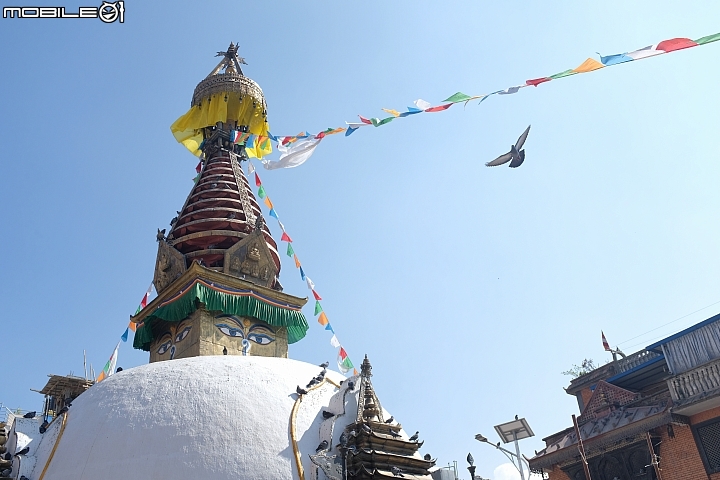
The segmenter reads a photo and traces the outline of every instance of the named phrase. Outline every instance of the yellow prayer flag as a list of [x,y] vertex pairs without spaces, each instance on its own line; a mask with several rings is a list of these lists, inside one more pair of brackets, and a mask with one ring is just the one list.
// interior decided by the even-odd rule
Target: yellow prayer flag
[[98,377],[97,376],[96,383],[98,383],[104,379],[105,377],[106,376],[104,370],[103,373],[102,371]]
[[585,73],[599,69],[604,67],[604,65],[596,60],[592,59],[593,58],[589,58],[578,67],[572,70],[573,72],[580,73]]
[[399,117],[401,113],[396,110],[391,109],[387,109],[383,108],[382,110],[394,116],[395,117]]
[[325,313],[323,312],[321,312],[318,318],[318,322],[323,326],[328,324],[329,322]]
[[268,196],[267,195],[264,199],[264,202],[266,206],[270,209],[272,209],[274,208],[273,205]]
[[136,332],[137,326],[137,324],[136,323],[131,321],[128,326],[128,328],[134,332]]
[[294,253],[294,259],[296,268],[300,268],[301,264],[298,257]]

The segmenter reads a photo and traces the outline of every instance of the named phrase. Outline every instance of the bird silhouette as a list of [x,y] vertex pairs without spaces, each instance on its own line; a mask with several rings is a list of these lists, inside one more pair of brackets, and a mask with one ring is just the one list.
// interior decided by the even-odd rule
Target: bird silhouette
[[325,369],[329,366],[329,362],[327,361],[319,365],[320,368],[321,366],[321,368]]
[[322,414],[325,419],[327,419],[331,418],[336,415],[334,413],[323,410]]
[[384,422],[387,424],[390,424],[394,421],[394,417],[392,416]]
[[419,431],[416,431],[414,435],[412,435],[409,439],[409,441],[412,441],[417,442],[419,437]]
[[16,455],[14,456],[25,455],[29,452],[30,449],[29,446],[27,446],[14,454]]
[[474,465],[474,459],[470,452],[468,454],[466,459],[469,465]]
[[518,415],[515,415],[515,420],[518,420],[519,419]]
[[353,392],[355,385],[354,381],[348,381],[348,390]]
[[425,459],[423,460],[430,461],[432,458],[430,454],[425,454],[423,458]]
[[361,428],[365,433],[370,434],[372,433],[372,429],[366,424],[363,423],[361,426]]
[[316,379],[317,378],[312,378],[308,384],[307,383],[306,388],[309,388],[313,386],[318,383]]
[[328,444],[329,445],[327,440],[323,440],[318,446],[316,449],[316,453],[318,453],[323,450],[325,450],[328,448]]
[[400,434],[396,432],[391,430],[389,433],[392,437],[397,438],[401,436]]
[[36,411],[32,411],[23,415],[23,418],[30,419],[30,418],[34,418],[37,414],[37,412]]
[[166,229],[158,229],[158,231],[156,235],[156,240],[159,242],[165,240],[165,235]]
[[296,389],[296,393],[299,395],[304,395],[308,393],[307,390],[302,389],[302,388],[298,385]]
[[223,350],[223,355],[227,355],[228,353],[227,349],[224,345]]
[[391,469],[391,473],[395,476],[404,477],[403,472],[404,471],[395,466],[392,466]]
[[494,160],[485,164],[485,165],[489,167],[502,165],[510,161],[509,167],[514,168],[519,167],[524,162],[525,156],[525,152],[522,148],[529,134],[530,126],[528,126],[518,139],[515,145],[512,145],[509,152],[500,156]]

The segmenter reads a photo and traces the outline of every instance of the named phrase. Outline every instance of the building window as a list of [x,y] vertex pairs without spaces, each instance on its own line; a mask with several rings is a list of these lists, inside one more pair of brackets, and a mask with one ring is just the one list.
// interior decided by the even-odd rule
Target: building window
[[720,419],[714,419],[709,421],[703,422],[693,426],[693,431],[697,445],[707,472],[709,474],[720,472]]

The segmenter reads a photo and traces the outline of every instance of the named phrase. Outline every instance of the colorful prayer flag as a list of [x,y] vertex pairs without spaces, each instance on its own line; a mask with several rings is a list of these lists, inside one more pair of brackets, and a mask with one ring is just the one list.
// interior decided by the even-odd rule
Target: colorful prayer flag
[[314,312],[315,317],[316,316],[321,312],[323,311],[322,307],[319,301],[316,300]]
[[294,259],[296,268],[300,268],[301,266],[301,264],[297,255],[294,255]]
[[601,331],[602,339],[603,346],[606,351],[612,351],[611,347],[610,347],[608,342],[604,334],[605,333]]
[[313,295],[314,297],[317,301],[322,300],[321,296],[314,290],[312,290]]
[[325,313],[323,312],[321,312],[318,318],[318,322],[323,326],[328,324],[329,322],[327,317]]
[[267,196],[263,186],[261,184],[258,188],[258,197],[262,199],[263,199]]
[[121,337],[121,338],[123,342],[127,342],[128,337],[129,333],[129,327],[127,327],[125,331]]
[[137,326],[137,324],[131,321],[130,320],[128,327],[128,328],[134,332],[136,332]]
[[315,285],[310,278],[311,277],[306,277],[306,281],[307,285],[310,290],[314,290],[315,286]]
[[270,208],[269,215],[272,217],[276,219],[278,219],[278,216],[274,208],[272,208],[271,210]]
[[316,138],[300,141],[290,146],[278,146],[278,151],[282,153],[277,161],[268,161],[263,164],[265,169],[271,170],[281,168],[293,168],[303,164],[310,158],[324,136],[324,132],[321,137],[319,134]]
[[283,232],[282,236],[281,237],[281,241],[285,241],[291,243],[292,243],[292,240],[286,232]]
[[273,209],[273,205],[270,199],[266,196],[264,199],[264,202],[266,206],[270,209]]
[[288,243],[287,252],[287,256],[292,257],[294,256],[294,250],[291,243]]
[[153,286],[152,282],[142,299],[135,313],[136,316],[142,309],[146,307],[149,301],[149,297],[152,291]]
[[301,279],[304,281],[306,278],[305,274],[301,266],[297,268],[299,268],[300,276],[301,274]]
[[449,104],[433,107],[426,109],[425,112],[431,112],[429,113],[435,112],[442,111],[447,109],[453,105],[453,103],[449,103]]
[[325,326],[325,330],[327,330],[333,333],[333,334],[335,333],[333,328],[332,327],[330,323],[329,323]]
[[110,358],[104,367],[102,371],[96,380],[96,384],[97,383],[110,376],[114,373],[117,361],[118,351],[120,342],[118,342]]
[[196,173],[200,174],[199,173],[201,172],[202,162],[201,160],[197,165],[196,168]]
[[333,335],[331,338],[330,343],[333,347],[337,348],[341,347],[341,345],[339,341],[336,336],[337,335]]
[[593,71],[604,67],[604,65],[596,60],[591,58],[589,58],[579,66],[572,71],[579,73],[585,73]]
[[461,92],[457,92],[443,101],[444,102],[458,103],[461,102],[466,101],[471,99],[472,97]]

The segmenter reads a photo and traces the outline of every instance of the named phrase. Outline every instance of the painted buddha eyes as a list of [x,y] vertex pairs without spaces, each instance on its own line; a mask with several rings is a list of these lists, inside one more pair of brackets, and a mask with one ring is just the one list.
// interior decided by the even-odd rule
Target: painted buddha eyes
[[185,339],[189,333],[190,329],[191,331],[192,326],[187,326],[175,336],[175,343],[178,343]]
[[267,335],[255,333],[251,333],[248,335],[248,339],[258,344],[262,345],[266,345],[271,343],[275,340]]
[[216,324],[215,326],[224,334],[231,337],[237,337],[244,338],[244,334],[242,330],[231,326],[226,324]]
[[164,343],[158,348],[157,353],[158,355],[162,355],[166,353],[172,345],[172,342],[173,341],[169,340]]
[[245,336],[243,329],[234,327],[224,323],[219,323],[214,325],[224,334],[231,337],[246,339],[260,345],[267,345],[275,341],[275,339],[266,334],[253,332],[253,329],[259,328],[266,329],[264,326],[254,326],[250,327],[250,332]]

